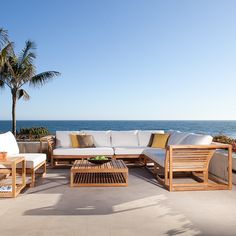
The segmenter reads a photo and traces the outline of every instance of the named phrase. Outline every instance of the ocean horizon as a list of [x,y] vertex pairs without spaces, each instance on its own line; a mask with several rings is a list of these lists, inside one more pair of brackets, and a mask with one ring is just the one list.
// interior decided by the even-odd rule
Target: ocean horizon
[[[231,137],[236,139],[236,120],[230,120],[227,121],[223,120],[17,120],[17,131],[21,128],[40,127],[44,127],[48,128],[49,132],[54,135],[57,130],[65,131],[66,130],[72,131],[79,130],[134,130],[138,129],[145,130],[157,130],[159,129],[167,131],[170,130],[177,130],[185,132],[192,132],[197,133],[214,135],[223,134]],[[11,130],[11,120],[2,120],[0,123],[0,132],[5,132]]]

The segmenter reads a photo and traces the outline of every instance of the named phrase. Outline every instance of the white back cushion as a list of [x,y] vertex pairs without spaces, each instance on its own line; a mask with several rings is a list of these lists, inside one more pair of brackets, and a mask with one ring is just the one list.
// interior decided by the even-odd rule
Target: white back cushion
[[213,137],[209,135],[192,134],[189,134],[186,138],[182,140],[180,144],[183,145],[210,145],[212,143]]
[[118,146],[126,147],[130,146],[134,147],[138,147],[138,139],[137,130],[133,131],[111,131],[111,135],[112,145],[114,147],[120,147]]
[[180,144],[182,140],[186,138],[189,134],[190,133],[185,133],[177,131],[177,132],[172,133],[169,138],[168,143],[168,145],[176,145]]
[[56,131],[56,146],[59,147],[70,147],[72,146],[71,141],[70,134],[79,134],[82,132],[78,131]]
[[94,143],[96,147],[111,147],[111,131],[95,131],[83,130],[82,132],[86,134],[94,136],[93,137]]
[[139,130],[138,133],[139,146],[145,147],[148,146],[149,142],[150,142],[151,134],[154,133],[159,133],[164,134],[164,131],[162,130]]
[[8,155],[19,154],[19,148],[14,135],[9,131],[10,132],[8,132],[1,134],[0,135],[0,151],[4,151],[8,153]]

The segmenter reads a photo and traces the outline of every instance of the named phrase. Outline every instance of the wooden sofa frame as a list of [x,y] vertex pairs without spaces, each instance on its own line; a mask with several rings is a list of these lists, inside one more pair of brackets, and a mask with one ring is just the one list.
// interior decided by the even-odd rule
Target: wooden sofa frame
[[[123,159],[131,159],[138,158],[143,161],[145,166],[149,162],[154,163],[154,167],[153,172],[158,181],[165,187],[170,191],[204,190],[217,190],[232,189],[232,146],[227,144],[215,143],[210,144],[212,145],[171,145],[166,148],[165,166],[164,167],[160,165],[156,162],[147,156],[143,155],[113,155],[112,157],[116,159],[122,158]],[[216,150],[228,150],[228,182],[222,180],[214,176],[209,174],[209,164]],[[73,161],[74,160],[89,157],[80,155],[76,156],[68,155],[69,156],[61,155],[53,155],[53,150],[55,147],[55,136],[48,136],[41,139],[41,147],[44,140],[48,143],[48,154],[51,161],[52,168],[57,165],[57,161],[69,160]],[[174,183],[173,178],[179,176],[186,176],[194,178],[195,182],[193,183]]]
[[[232,190],[232,146],[230,145],[217,143],[213,143],[210,145],[174,145],[168,146],[166,150],[165,165],[164,167],[158,163],[146,156],[146,163],[149,161],[154,163],[153,172],[159,182],[170,191],[205,190]],[[220,149],[228,151],[228,182],[222,180],[214,176],[209,174],[209,163],[212,158],[215,151]],[[192,177],[196,182],[190,183],[173,183],[174,175],[181,177],[185,176]]]
[[[93,155],[53,155],[53,151],[55,148],[56,141],[55,136],[45,136],[40,139],[40,149],[42,153],[42,150],[43,142],[47,142],[48,146],[48,159],[50,160],[52,168],[58,166],[58,161],[62,161],[60,162],[67,161],[74,161],[80,159],[91,157],[93,157]],[[138,159],[142,161],[144,165],[144,155],[132,155],[128,154],[130,155],[106,155],[109,157],[116,159]]]

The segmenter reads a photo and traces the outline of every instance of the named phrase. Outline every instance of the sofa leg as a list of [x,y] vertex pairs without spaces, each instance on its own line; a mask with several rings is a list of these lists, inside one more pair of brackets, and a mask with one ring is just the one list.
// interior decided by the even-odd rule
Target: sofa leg
[[170,192],[173,191],[173,185],[172,187],[173,181],[173,173],[171,170],[169,173],[169,190]]
[[43,166],[43,172],[42,176],[43,178],[46,174],[46,160]]
[[208,171],[204,171],[206,172],[203,172],[203,175],[204,185],[208,185]]
[[53,169],[54,165],[54,160],[52,155],[51,157],[51,166]]
[[158,164],[154,163],[154,167],[153,171],[154,175],[157,175],[157,171],[158,173],[157,169],[157,165]]
[[31,180],[30,187],[34,187],[35,185],[35,171],[33,168],[31,171]]

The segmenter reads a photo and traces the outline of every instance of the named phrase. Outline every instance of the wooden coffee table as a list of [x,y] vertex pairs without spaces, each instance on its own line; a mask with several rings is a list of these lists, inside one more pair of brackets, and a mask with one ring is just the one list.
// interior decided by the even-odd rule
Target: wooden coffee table
[[113,187],[120,186],[128,186],[128,169],[124,162],[121,160],[113,160],[107,163],[100,165],[96,165],[89,162],[85,159],[81,160],[76,160],[73,165],[71,169],[71,179],[70,186],[73,187],[77,187],[82,186],[86,187],[91,186],[97,187],[100,186],[104,187],[105,186]]

